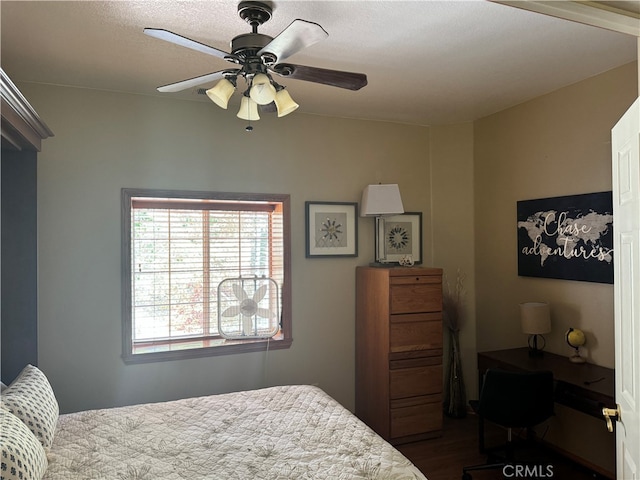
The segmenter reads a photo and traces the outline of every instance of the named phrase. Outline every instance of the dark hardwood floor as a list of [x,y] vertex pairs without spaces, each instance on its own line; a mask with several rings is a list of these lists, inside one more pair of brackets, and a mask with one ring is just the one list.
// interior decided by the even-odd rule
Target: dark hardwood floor
[[[444,417],[443,435],[439,438],[397,446],[397,448],[421,470],[429,480],[461,480],[463,466],[475,465],[485,463],[486,457],[478,452],[477,416],[471,414],[461,420]],[[539,463],[538,476],[517,476],[510,470],[505,476],[501,470],[471,472],[474,480],[536,479],[571,480],[600,480],[604,478],[553,452],[543,448],[534,452],[535,459],[541,459]],[[502,444],[506,439],[506,430],[491,424],[486,424],[485,440],[487,446]]]

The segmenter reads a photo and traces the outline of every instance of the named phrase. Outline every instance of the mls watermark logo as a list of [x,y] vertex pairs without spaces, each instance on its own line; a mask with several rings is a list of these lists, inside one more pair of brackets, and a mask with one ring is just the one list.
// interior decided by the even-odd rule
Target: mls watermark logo
[[513,479],[539,479],[554,478],[553,465],[549,464],[545,465],[531,465],[509,464],[503,467],[502,471],[504,478]]

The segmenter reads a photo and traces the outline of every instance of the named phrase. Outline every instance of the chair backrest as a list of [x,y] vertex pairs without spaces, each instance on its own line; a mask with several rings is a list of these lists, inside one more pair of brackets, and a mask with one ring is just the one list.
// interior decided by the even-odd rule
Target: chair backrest
[[488,420],[503,426],[517,428],[532,427],[551,417],[554,413],[554,385],[552,372],[548,371],[532,372],[515,372],[496,369],[488,369],[485,374],[478,407],[478,414]]

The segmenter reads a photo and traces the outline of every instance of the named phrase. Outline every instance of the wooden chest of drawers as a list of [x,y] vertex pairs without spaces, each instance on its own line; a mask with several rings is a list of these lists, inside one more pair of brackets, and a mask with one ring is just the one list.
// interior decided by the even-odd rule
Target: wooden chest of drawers
[[428,438],[440,435],[442,426],[442,390],[443,386],[442,353],[442,270],[437,268],[388,268],[358,267],[356,274],[356,415],[392,444],[396,444]]

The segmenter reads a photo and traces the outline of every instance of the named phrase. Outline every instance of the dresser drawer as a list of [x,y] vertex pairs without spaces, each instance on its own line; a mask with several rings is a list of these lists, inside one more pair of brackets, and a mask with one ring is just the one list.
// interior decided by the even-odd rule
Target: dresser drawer
[[419,284],[436,284],[441,285],[442,281],[440,275],[423,275],[417,274],[415,275],[391,276],[389,281],[392,286],[396,285]]
[[389,369],[392,370],[408,369],[408,368],[429,366],[438,365],[442,365],[442,349],[438,350],[430,350],[418,351],[407,353],[390,354]]
[[[394,314],[429,312],[438,312],[442,310],[442,292],[440,283],[434,283],[426,282],[402,283],[398,283],[392,282],[390,288],[390,313]],[[432,281],[433,277],[424,277]],[[410,277],[413,278],[421,278],[419,277]]]
[[442,392],[443,379],[442,378],[442,364],[428,365],[408,368],[394,369],[390,370],[389,375],[389,398],[393,400],[403,398],[425,395],[438,394]]
[[435,313],[408,314],[400,315],[392,315],[390,327],[390,353],[407,352],[421,350],[442,349],[443,339],[442,334],[442,317],[440,312]]
[[442,407],[440,394],[428,397],[420,398],[421,403],[412,404],[392,407],[390,411],[390,438],[396,438],[437,431],[442,429]]

